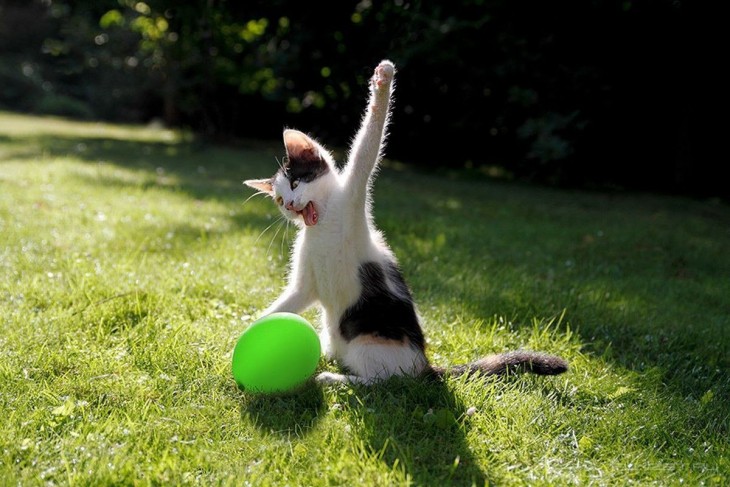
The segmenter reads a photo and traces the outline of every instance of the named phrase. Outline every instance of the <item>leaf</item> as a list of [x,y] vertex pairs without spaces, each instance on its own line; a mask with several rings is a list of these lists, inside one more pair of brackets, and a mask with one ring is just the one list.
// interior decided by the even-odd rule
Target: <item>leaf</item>
[[24,438],[21,443],[20,446],[21,451],[24,451],[29,449],[33,447],[33,440],[29,438]]
[[578,447],[579,451],[585,453],[593,450],[594,446],[594,442],[590,437],[586,436],[581,436],[581,437],[578,441]]
[[456,419],[454,415],[451,410],[443,408],[445,409],[439,409],[435,414],[435,425],[440,429],[449,429],[456,424]]
[[59,416],[64,418],[70,416],[74,411],[76,406],[74,401],[69,397],[63,404],[53,409],[51,412],[54,416]]
[[700,404],[701,402],[702,406],[706,406],[708,404],[713,400],[714,396],[714,392],[710,389],[704,393],[700,399]]
[[416,406],[412,413],[412,417],[415,419],[423,419],[425,414],[426,414],[420,406]]
[[101,18],[99,22],[100,28],[107,29],[114,26],[118,26],[120,27],[124,25],[124,18],[119,10],[114,9],[105,13]]
[[613,393],[609,395],[609,399],[614,400],[622,397],[635,391],[636,389],[623,386],[619,386]]
[[426,424],[434,424],[436,421],[436,417],[432,409],[429,409],[428,412],[423,415],[423,422]]
[[436,426],[439,429],[445,430],[450,428],[457,424],[457,421],[455,416],[449,409],[443,408],[436,411],[429,409],[427,413],[423,415],[423,423]]

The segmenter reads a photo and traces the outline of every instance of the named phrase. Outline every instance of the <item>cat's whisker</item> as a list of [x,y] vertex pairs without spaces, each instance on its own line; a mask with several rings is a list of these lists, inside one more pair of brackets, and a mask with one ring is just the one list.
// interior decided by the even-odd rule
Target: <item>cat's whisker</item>
[[258,242],[265,233],[275,225],[281,222],[284,218],[283,214],[276,219],[260,233],[256,240],[255,239],[254,245],[258,243]]
[[242,206],[246,205],[250,200],[257,196],[261,195],[265,196],[269,196],[268,194],[262,191],[257,191],[246,199],[242,204]]
[[[267,254],[266,252],[267,258],[268,258],[271,248],[279,233],[280,232],[283,225],[281,225],[280,224],[271,240],[267,249]],[[280,223],[283,218],[283,217],[278,220]]]
[[282,171],[284,170],[284,166],[283,162],[279,160],[279,158],[275,156],[275,160],[277,161],[278,166]]
[[280,254],[284,256],[284,249],[285,241],[289,241],[289,236],[290,220],[287,219],[284,232],[282,235],[282,237],[280,249]]

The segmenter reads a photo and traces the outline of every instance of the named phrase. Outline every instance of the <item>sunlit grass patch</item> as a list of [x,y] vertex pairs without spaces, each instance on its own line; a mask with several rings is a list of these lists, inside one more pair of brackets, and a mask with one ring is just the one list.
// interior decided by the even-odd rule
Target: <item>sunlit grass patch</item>
[[[251,395],[237,390],[230,375],[231,350],[242,329],[278,294],[286,272],[286,255],[294,230],[278,226],[275,206],[243,189],[242,179],[271,175],[281,148],[252,142],[235,149],[203,144],[175,131],[0,114],[0,406],[5,413],[0,421],[0,478],[12,485],[60,484],[349,485],[522,485],[725,484],[728,480],[730,378],[728,374],[730,269],[730,210],[722,204],[659,196],[592,194],[523,187],[421,173],[411,168],[384,168],[375,186],[375,218],[397,254],[423,315],[431,360],[440,365],[466,362],[487,353],[524,348],[560,354],[570,360],[571,370],[560,377],[511,376],[506,378],[450,379],[440,385],[400,379],[373,387],[320,387],[312,383],[296,394],[272,397]],[[322,359],[321,368],[336,367]]]

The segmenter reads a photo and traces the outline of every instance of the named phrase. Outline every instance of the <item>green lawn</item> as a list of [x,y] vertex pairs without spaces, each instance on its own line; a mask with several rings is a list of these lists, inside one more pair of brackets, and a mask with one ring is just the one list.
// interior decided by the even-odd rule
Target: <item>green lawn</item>
[[585,485],[727,485],[730,480],[730,207],[720,203],[669,197],[559,191],[496,183],[464,173],[440,176],[389,163],[375,184],[375,213],[410,282],[426,324],[430,355],[436,364],[462,363],[487,353],[522,347],[562,354],[572,363],[568,374],[549,378],[526,376],[430,384],[398,379],[371,388],[306,386],[299,394],[270,397],[239,392],[230,376],[230,354],[240,332],[282,287],[292,229],[277,228],[275,206],[244,188],[241,180],[273,174],[281,146],[250,142],[234,148],[205,145],[179,133],[152,128],[85,123],[0,113],[0,485],[198,484],[203,485]]

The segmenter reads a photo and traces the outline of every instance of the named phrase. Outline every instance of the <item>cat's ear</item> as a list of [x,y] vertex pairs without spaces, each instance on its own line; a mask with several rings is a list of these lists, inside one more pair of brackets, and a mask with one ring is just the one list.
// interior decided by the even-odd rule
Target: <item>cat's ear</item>
[[269,179],[264,179],[248,180],[244,181],[244,184],[263,193],[273,196],[274,192],[273,187],[273,181],[270,177]]
[[291,129],[284,130],[283,136],[288,158],[294,160],[304,162],[319,161],[321,158],[317,145],[309,136],[299,131]]

